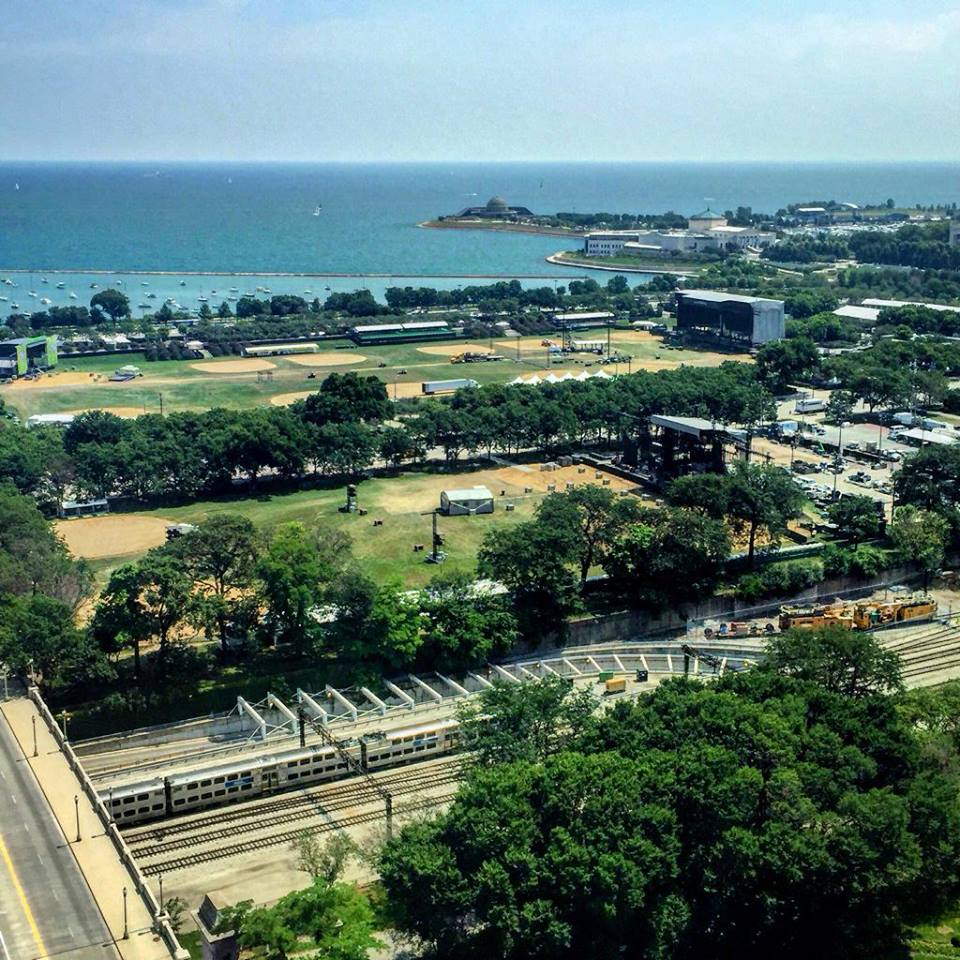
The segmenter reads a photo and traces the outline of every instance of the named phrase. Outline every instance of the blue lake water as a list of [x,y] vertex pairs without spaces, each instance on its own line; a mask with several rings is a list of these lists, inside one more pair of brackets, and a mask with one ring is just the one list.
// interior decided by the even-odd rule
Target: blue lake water
[[[233,286],[245,293],[265,284],[275,293],[368,287],[374,292],[425,275],[447,275],[430,285],[455,286],[470,275],[535,276],[561,281],[572,271],[546,264],[543,257],[570,243],[556,237],[418,228],[421,221],[483,202],[494,193],[537,212],[578,211],[693,213],[707,205],[722,210],[743,204],[765,212],[808,199],[926,203],[960,201],[960,164],[504,164],[302,164],[298,165],[184,164],[0,164],[0,277],[11,276],[18,288],[0,287],[0,293],[24,309],[35,309],[42,295],[56,303],[87,302],[93,282],[104,287],[113,278],[84,271],[167,271],[175,277],[123,278],[136,304],[143,280],[161,297],[177,296],[185,305]],[[324,279],[276,278],[257,282],[253,274],[274,271],[314,274],[353,274],[362,276]],[[55,269],[71,271],[42,285],[40,278]],[[371,274],[394,274],[398,279],[363,278]],[[215,273],[245,274],[232,281]]]

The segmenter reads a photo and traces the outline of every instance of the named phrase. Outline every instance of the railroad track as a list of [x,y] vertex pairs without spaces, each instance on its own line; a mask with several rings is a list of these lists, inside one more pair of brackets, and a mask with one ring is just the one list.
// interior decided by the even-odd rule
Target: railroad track
[[[158,842],[141,839],[128,844],[134,854],[147,858],[176,851],[187,846],[200,846],[234,837],[242,833],[256,831],[289,824],[293,820],[307,820],[371,803],[380,803],[381,797],[376,791],[369,788],[362,792],[358,791],[351,797],[344,796],[332,804],[319,797],[307,808],[292,816],[288,813],[280,813],[268,818],[261,817],[259,809],[247,811],[247,823],[238,823],[198,833],[193,833],[163,842]],[[398,787],[391,785],[391,792],[395,797],[419,791],[427,782],[432,786],[459,782],[460,778],[456,773],[406,783]]]
[[[246,798],[238,805],[220,807],[217,812],[189,819],[162,822],[158,824],[132,825],[123,831],[125,841],[132,847],[150,841],[161,842],[174,835],[248,819],[254,814],[251,804],[256,804],[255,812],[258,816],[271,816],[282,811],[295,811],[301,807],[315,808],[319,804],[335,803],[341,798],[359,799],[368,794],[376,796],[376,788],[358,776],[319,784],[295,792],[287,790],[282,796],[264,802],[253,798]],[[417,784],[428,781],[452,767],[456,772],[458,780],[463,757],[458,756],[432,762],[426,770],[407,767],[385,776],[375,777],[375,782],[382,788],[390,791],[409,783]]]
[[[255,837],[241,842],[194,853],[163,861],[140,864],[141,871],[147,876],[155,876],[186,869],[205,863],[241,855],[250,852],[292,842],[306,832],[312,834],[321,834],[377,821],[384,818],[384,811],[377,810],[306,828],[301,828],[263,837]],[[453,799],[456,792],[421,799],[417,802],[405,805],[395,812],[410,812],[435,806]]]

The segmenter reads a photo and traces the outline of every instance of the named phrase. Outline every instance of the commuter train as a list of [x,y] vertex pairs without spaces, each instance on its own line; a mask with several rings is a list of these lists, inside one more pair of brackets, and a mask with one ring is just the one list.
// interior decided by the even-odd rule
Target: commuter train
[[[349,775],[350,766],[338,750],[328,744],[319,744],[268,755],[262,755],[135,783],[100,790],[99,795],[118,826],[125,826],[286,790],[301,785],[341,779]],[[455,752],[459,745],[459,723],[455,718],[363,737],[344,747],[343,751],[365,770],[374,771]]]

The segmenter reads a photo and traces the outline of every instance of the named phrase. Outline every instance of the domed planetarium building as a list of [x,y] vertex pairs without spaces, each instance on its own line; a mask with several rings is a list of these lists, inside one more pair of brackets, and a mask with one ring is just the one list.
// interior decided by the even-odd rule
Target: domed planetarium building
[[513,220],[523,217],[533,216],[532,211],[522,206],[510,206],[504,198],[499,196],[492,196],[484,206],[467,207],[452,216],[456,218],[476,218],[506,220]]

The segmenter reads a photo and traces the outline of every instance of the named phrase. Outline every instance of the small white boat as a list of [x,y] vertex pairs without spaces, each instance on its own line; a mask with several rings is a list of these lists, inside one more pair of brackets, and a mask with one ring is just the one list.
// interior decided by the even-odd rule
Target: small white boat
[[233,287],[234,288],[229,288],[229,292],[233,293],[237,293],[239,292],[239,288]]
[[150,299],[155,299],[157,295],[156,294],[156,293],[152,291],[145,295]]
[[41,279],[41,283],[43,284],[47,284],[48,283],[48,279],[46,277],[42,277]]
[[152,305],[145,303],[140,303],[137,307],[142,310],[150,309]]
[[98,285],[95,283],[91,283],[90,285],[90,289],[98,289]]
[[5,302],[6,302],[10,299],[8,297],[4,295],[0,295],[0,301]]
[[36,291],[29,291],[28,295],[32,298],[36,298],[38,296],[37,295]]
[[186,285],[186,281],[185,280],[181,280],[178,284],[182,287]]
[[149,286],[149,282],[145,281],[141,281],[141,286]]
[[56,284],[56,288],[61,290],[65,288],[65,283],[63,282],[59,282]]
[[50,298],[43,297],[45,298],[41,298],[40,303],[43,305],[49,305],[53,302]]
[[238,299],[238,297],[234,295],[228,295],[227,300],[231,302],[236,302]]
[[176,299],[172,297],[166,299],[165,303],[172,305],[176,303]]
[[11,306],[10,304],[12,310],[18,310],[20,309],[20,305],[16,303],[11,303]]
[[2,282],[6,285],[13,286],[13,281],[9,278],[4,278]]
[[268,288],[265,287],[261,289],[263,293],[270,294],[272,291]]
[[69,293],[69,298],[72,299],[77,299],[77,295],[74,291]]
[[198,296],[197,301],[203,303],[208,303],[210,299],[204,296]]

